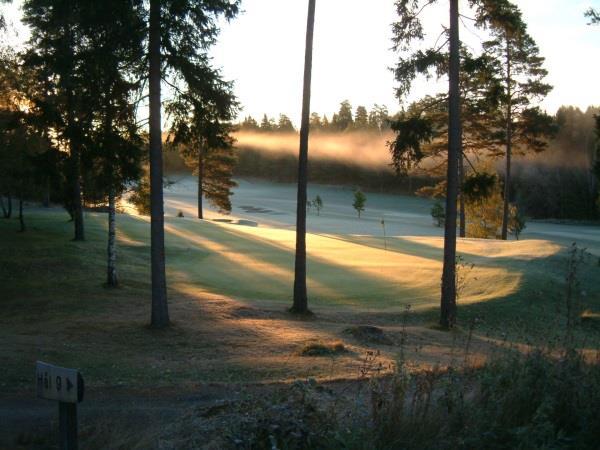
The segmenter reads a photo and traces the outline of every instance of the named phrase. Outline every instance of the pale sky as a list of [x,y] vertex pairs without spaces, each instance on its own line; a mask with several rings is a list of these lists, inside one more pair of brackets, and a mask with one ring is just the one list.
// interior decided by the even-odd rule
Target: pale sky
[[[369,108],[374,103],[385,104],[392,113],[400,108],[394,94],[395,79],[389,69],[398,58],[391,50],[391,25],[397,18],[393,0],[317,0],[314,45],[311,110],[331,116],[342,100],[349,99],[353,106],[364,105]],[[300,115],[307,5],[307,0],[243,0],[244,13],[231,23],[223,26],[219,44],[212,52],[216,64],[222,67],[226,77],[235,80],[237,93],[244,107],[243,115],[250,114],[258,119],[265,113],[275,116],[281,112],[289,115],[298,124]],[[547,80],[555,88],[541,106],[552,114],[560,105],[568,104],[585,108],[589,105],[600,105],[600,26],[590,27],[582,14],[589,6],[600,7],[600,0],[517,0],[532,35],[539,45],[549,73]],[[440,22],[447,24],[447,2],[439,0],[426,19],[436,37]],[[465,21],[470,29],[461,28],[461,39],[473,46],[482,34]],[[419,98],[436,83],[422,81],[415,84],[411,98]],[[469,15],[465,4],[461,12]],[[444,88],[438,84],[435,89]]]
[[[300,117],[307,0],[242,0],[243,14],[230,23],[223,25],[218,45],[211,51],[216,66],[221,67],[225,78],[235,81],[235,91],[244,108],[240,116],[251,115],[259,120],[264,112],[274,117],[285,112],[297,125]],[[397,20],[393,0],[317,0],[314,44],[311,110],[330,116],[344,99],[349,99],[353,106],[363,105],[369,108],[375,103],[385,104],[392,113],[401,107],[394,95],[395,82],[389,69],[398,57],[391,50],[391,23]],[[552,114],[560,105],[567,104],[585,108],[590,105],[600,105],[600,57],[600,26],[588,26],[582,13],[590,6],[600,8],[600,0],[517,0],[533,38],[537,41],[549,72],[547,80],[555,88],[541,106]],[[427,28],[437,37],[440,23],[447,24],[447,2],[439,0],[426,17]],[[445,88],[445,81],[438,83],[421,81],[414,85],[411,99]],[[474,29],[466,19],[460,37],[467,45],[476,46],[483,33]],[[7,8],[9,21],[18,22],[18,0]],[[20,30],[20,42],[26,37],[26,31]],[[461,12],[468,15],[465,3]]]

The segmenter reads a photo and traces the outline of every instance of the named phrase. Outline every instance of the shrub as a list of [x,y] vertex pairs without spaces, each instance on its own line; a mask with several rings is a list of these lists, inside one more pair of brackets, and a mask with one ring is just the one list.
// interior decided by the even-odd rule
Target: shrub
[[352,205],[355,210],[357,211],[359,219],[361,216],[361,212],[365,210],[366,197],[364,193],[359,189],[357,189],[354,193],[354,201]]

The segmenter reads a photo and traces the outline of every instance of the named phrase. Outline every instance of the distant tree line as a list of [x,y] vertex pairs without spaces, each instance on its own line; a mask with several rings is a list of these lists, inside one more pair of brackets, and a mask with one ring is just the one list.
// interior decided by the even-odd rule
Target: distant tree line
[[[314,112],[310,114],[309,120],[310,132],[327,132],[331,133],[355,131],[369,131],[382,133],[390,128],[391,117],[386,106],[376,104],[369,110],[364,106],[357,106],[355,110],[347,99],[340,103],[339,110],[331,116],[331,119],[324,115]],[[251,116],[247,116],[239,123],[238,128],[243,131],[266,132],[277,132],[288,133],[297,131],[289,117],[284,114],[280,114],[278,120],[276,120],[264,114],[260,122]]]

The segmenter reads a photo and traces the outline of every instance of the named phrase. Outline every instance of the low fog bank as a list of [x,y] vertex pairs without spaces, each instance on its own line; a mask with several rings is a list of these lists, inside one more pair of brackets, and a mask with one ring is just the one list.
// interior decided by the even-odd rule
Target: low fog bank
[[[538,154],[515,155],[511,187],[512,197],[529,218],[540,218],[591,220],[597,219],[597,186],[590,170],[592,159],[591,147],[583,144],[592,140],[558,139],[551,143],[547,150]],[[397,176],[391,164],[391,157],[387,144],[395,136],[389,131],[382,134],[374,132],[312,133],[310,139],[308,176],[311,183],[357,187],[372,192],[413,194],[420,188],[433,185],[440,181],[444,175],[443,158],[422,162],[421,167],[430,169],[435,166],[439,166],[436,171],[417,170],[406,177]],[[295,133],[236,132],[237,163],[233,174],[238,178],[256,178],[283,183],[293,183],[297,181],[299,135]],[[504,157],[491,160],[470,155],[470,159],[477,168],[494,168],[502,179],[504,171]],[[191,173],[177,155],[166,153],[166,172]]]
[[[389,131],[381,134],[365,132],[351,132],[334,134],[314,132],[309,135],[309,152],[310,158],[321,159],[377,168],[389,167],[391,161],[387,143],[393,138],[393,134]],[[239,132],[234,136],[237,140],[236,146],[242,149],[249,149],[285,155],[297,155],[299,147],[299,135],[295,133],[271,133],[249,132]]]

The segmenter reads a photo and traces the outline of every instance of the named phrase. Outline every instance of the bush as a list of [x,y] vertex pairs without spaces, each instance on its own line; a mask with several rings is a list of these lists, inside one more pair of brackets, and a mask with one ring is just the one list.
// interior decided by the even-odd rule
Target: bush
[[361,213],[365,210],[366,198],[365,194],[359,189],[357,189],[354,193],[354,200],[352,205],[355,210],[357,211],[359,219],[361,217]]

